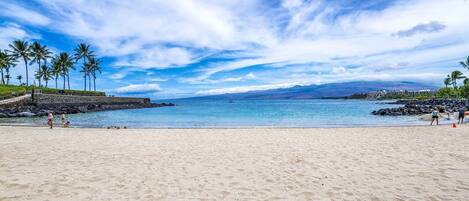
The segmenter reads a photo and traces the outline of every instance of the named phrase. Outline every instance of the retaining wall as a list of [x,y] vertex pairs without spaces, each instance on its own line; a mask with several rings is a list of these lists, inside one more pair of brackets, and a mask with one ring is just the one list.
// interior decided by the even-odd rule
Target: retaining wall
[[146,98],[119,97],[94,96],[82,96],[66,95],[44,94],[34,94],[34,101],[37,105],[60,104],[70,104],[74,105],[87,104],[145,104],[150,103],[150,99]]

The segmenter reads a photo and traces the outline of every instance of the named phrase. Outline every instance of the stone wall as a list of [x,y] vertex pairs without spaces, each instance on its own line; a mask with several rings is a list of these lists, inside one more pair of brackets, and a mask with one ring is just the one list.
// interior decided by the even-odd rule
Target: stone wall
[[66,105],[94,104],[146,104],[150,103],[150,99],[146,98],[117,97],[95,96],[80,96],[66,95],[44,94],[34,94],[34,102],[38,105],[49,105],[53,104]]

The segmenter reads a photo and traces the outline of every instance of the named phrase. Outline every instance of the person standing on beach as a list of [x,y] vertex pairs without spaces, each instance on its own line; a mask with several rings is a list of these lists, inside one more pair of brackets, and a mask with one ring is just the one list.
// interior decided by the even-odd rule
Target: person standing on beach
[[61,122],[63,126],[64,128],[65,126],[66,120],[65,115],[63,112],[61,115]]
[[436,107],[435,109],[434,107],[434,109],[431,114],[432,116],[432,120],[430,125],[433,125],[433,123],[436,119],[436,125],[440,124],[439,123],[439,119],[438,121],[439,116],[439,112]]
[[464,108],[460,108],[458,111],[459,115],[458,113],[458,124],[463,124],[464,122],[465,110]]
[[48,124],[50,127],[51,130],[53,127],[53,116],[52,112],[49,112],[48,115]]

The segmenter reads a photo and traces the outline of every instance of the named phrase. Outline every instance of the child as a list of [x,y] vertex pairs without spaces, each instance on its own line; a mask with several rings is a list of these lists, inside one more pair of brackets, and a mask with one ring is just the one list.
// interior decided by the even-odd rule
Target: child
[[49,112],[48,115],[48,123],[47,123],[50,127],[51,130],[53,127],[53,117],[54,119],[52,112]]

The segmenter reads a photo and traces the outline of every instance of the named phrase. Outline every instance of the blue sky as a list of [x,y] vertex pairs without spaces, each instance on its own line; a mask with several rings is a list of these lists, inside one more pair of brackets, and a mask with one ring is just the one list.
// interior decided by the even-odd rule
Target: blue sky
[[[328,0],[320,1],[287,0],[281,1],[263,0],[208,0],[204,1],[190,0],[139,0],[131,1],[109,0],[96,1],[74,0],[2,0],[0,6],[0,49],[7,49],[10,42],[15,39],[36,40],[46,45],[55,52],[71,51],[77,43],[84,42],[89,43],[103,60],[104,71],[97,82],[99,90],[118,95],[148,96],[157,99],[171,98],[277,88],[304,85],[361,80],[411,80],[439,85],[448,72],[458,69],[465,72],[457,63],[469,55],[469,0],[417,0],[393,1],[387,0],[365,1]],[[82,77],[77,70],[72,75],[72,88],[82,89]],[[13,76],[24,73],[24,66],[20,64],[13,71]]]

